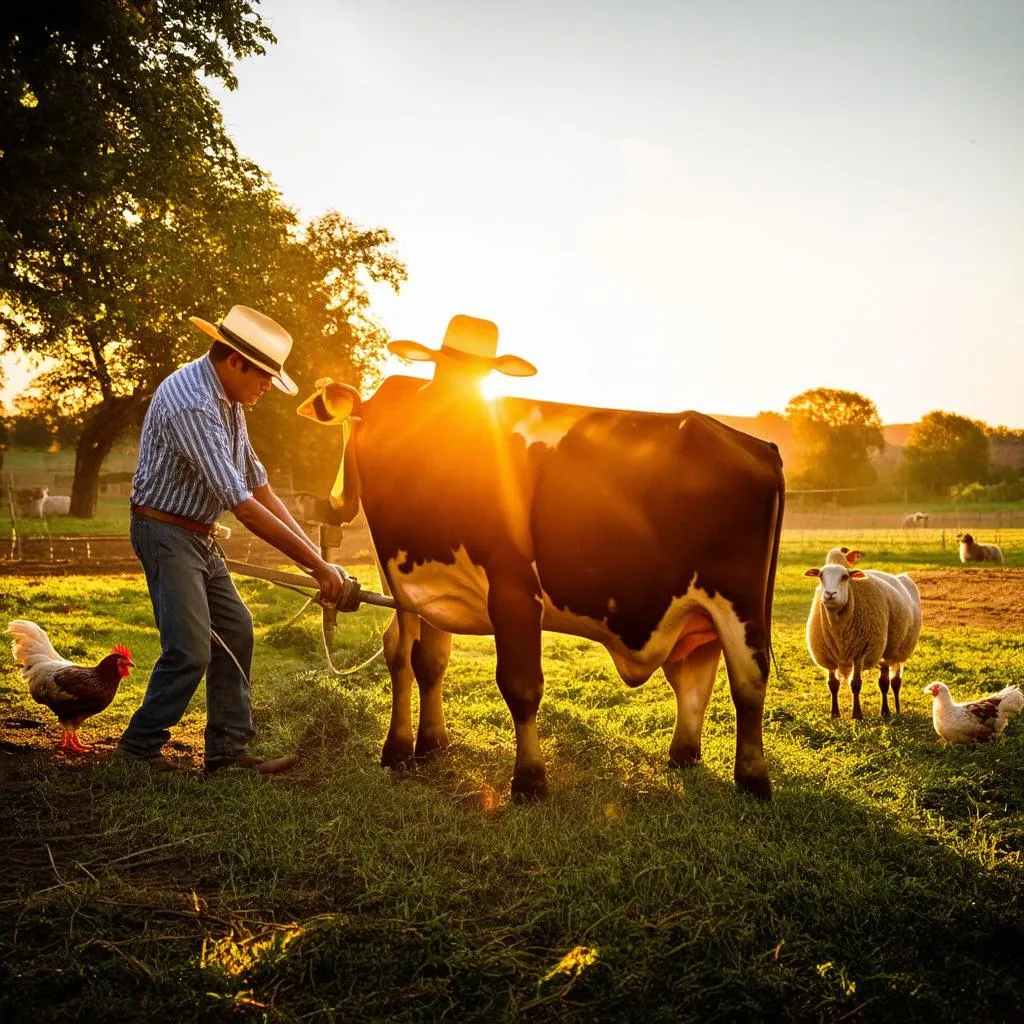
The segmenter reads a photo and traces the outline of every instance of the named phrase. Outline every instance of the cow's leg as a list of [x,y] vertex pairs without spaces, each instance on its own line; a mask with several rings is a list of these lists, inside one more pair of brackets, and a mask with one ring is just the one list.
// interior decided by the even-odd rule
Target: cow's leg
[[737,732],[734,777],[737,788],[765,801],[771,797],[771,788],[763,748],[763,713],[768,673],[768,649],[753,651],[744,646],[737,650],[724,649],[731,693],[736,712]]
[[852,718],[860,721],[863,717],[860,701],[860,695],[862,687],[862,664],[858,662],[854,664],[850,679],[850,685],[853,701]]
[[494,630],[497,659],[497,685],[508,706],[514,723],[516,739],[516,755],[511,790],[513,800],[521,802],[546,797],[548,790],[545,769],[540,747],[536,719],[543,692],[543,676],[541,662],[541,604],[535,580],[530,578],[521,583],[500,580],[492,581],[488,599],[488,611]]
[[831,695],[831,718],[840,718],[840,711],[838,697],[840,686],[840,681],[834,669],[828,669],[828,685]]
[[392,695],[392,710],[389,728],[382,752],[381,763],[384,767],[395,768],[411,763],[414,753],[411,700],[414,671],[412,663],[412,648],[420,634],[420,619],[415,615],[398,612],[389,624],[383,635],[383,648],[391,679]]
[[444,674],[449,660],[452,642],[452,634],[437,629],[421,620],[419,639],[412,644],[411,663],[419,689],[420,703],[415,752],[417,758],[429,757],[447,748],[448,740],[442,701],[442,686]]
[[890,717],[890,711],[888,703],[888,696],[890,685],[889,667],[885,662],[881,662],[879,666],[879,678],[878,683],[881,694],[881,714],[884,719]]
[[896,664],[894,673],[891,678],[891,682],[894,704],[894,709],[897,714],[901,714],[900,698],[900,694],[902,683],[902,664]]
[[690,767],[701,758],[701,741],[703,722],[710,698],[722,648],[720,643],[712,642],[697,648],[683,660],[665,663],[662,667],[665,675],[675,694],[677,706],[676,723],[669,750],[669,768]]

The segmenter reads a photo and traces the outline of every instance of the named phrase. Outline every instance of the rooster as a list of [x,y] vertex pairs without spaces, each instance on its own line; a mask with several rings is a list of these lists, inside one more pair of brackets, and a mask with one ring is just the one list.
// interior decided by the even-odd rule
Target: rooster
[[933,697],[932,717],[935,729],[940,737],[952,743],[989,740],[1000,735],[1010,719],[1024,708],[1024,695],[1017,686],[1008,686],[996,693],[976,701],[961,703],[954,702],[947,686],[940,682],[933,682],[924,687],[924,692]]
[[74,753],[86,752],[92,748],[78,741],[77,732],[84,721],[107,708],[116,694],[121,680],[126,677],[134,666],[130,651],[125,645],[118,645],[94,667],[82,667],[60,657],[54,649],[44,631],[34,623],[23,619],[9,622],[7,633],[13,635],[12,654],[21,667],[22,676],[28,680],[30,694],[35,701],[48,707],[56,714],[63,732],[57,749]]

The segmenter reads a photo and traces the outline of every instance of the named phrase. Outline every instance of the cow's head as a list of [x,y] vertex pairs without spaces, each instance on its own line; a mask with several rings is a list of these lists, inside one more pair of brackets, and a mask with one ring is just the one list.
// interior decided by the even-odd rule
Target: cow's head
[[358,423],[361,404],[359,393],[352,387],[327,377],[316,380],[314,394],[305,400],[298,408],[299,414],[325,425],[343,427],[342,455],[337,475],[330,493],[330,504],[340,515],[341,522],[350,522],[359,510],[359,482],[355,460],[352,454],[352,438]]

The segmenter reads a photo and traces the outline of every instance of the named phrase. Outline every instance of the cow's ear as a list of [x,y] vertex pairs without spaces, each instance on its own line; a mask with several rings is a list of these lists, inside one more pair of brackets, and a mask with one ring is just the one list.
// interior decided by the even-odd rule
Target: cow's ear
[[856,580],[863,580],[868,578],[867,574],[861,570],[851,569],[849,573],[850,578]]
[[811,568],[805,571],[804,575],[808,577],[820,577],[820,568]]
[[337,382],[330,378],[322,378],[317,381],[317,390],[298,407],[298,414],[326,425],[341,425],[359,408],[360,400],[358,392],[351,386]]
[[846,557],[848,562],[853,565],[863,557],[863,552],[859,550],[855,549],[848,552]]

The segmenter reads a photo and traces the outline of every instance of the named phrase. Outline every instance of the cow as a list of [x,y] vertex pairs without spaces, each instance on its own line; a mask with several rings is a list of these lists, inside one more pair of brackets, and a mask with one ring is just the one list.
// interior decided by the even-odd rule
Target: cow
[[[394,374],[365,401],[349,386],[324,377],[298,412],[324,424],[344,425],[343,454],[330,500],[340,522],[350,522],[363,509],[384,583],[400,608],[384,633],[384,649],[392,684],[392,715],[380,762],[392,768],[445,749],[448,740],[440,693],[454,633],[495,636],[497,686],[511,713],[517,738],[511,797],[518,802],[546,796],[547,781],[535,722],[544,687],[541,652],[542,629],[588,638],[604,645],[625,684],[638,687],[660,667],[675,693],[677,715],[669,750],[670,766],[685,767],[700,760],[703,722],[720,657],[724,653],[737,724],[734,778],[739,789],[765,800],[772,793],[762,743],[762,716],[769,668],[771,611],[784,501],[782,465],[777,448],[698,412],[668,414],[605,409],[515,398],[484,399],[476,389]],[[420,716],[414,744],[410,696],[414,680],[420,691]]]

